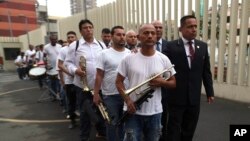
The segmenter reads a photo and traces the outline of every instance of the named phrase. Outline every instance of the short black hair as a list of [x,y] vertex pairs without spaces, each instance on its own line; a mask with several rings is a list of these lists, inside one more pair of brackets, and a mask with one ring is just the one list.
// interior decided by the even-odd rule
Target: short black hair
[[102,31],[102,35],[103,33],[106,34],[110,34],[111,32],[109,28],[103,28]]
[[43,48],[44,46],[44,44],[40,44],[39,47],[39,48]]
[[197,18],[193,15],[185,15],[187,16],[183,16],[180,20],[180,24],[182,28],[185,24],[186,20],[191,18],[195,19]]
[[111,35],[115,35],[114,34],[115,29],[124,29],[124,27],[119,25],[112,27],[111,31]]
[[67,35],[72,34],[76,36],[76,33],[73,31],[69,31],[68,30]]
[[64,42],[61,38],[59,41],[58,39],[58,43],[62,45]]
[[89,20],[88,19],[84,19],[80,21],[79,24],[79,30],[81,30],[81,27],[82,25],[87,23],[92,25],[94,27],[93,23]]

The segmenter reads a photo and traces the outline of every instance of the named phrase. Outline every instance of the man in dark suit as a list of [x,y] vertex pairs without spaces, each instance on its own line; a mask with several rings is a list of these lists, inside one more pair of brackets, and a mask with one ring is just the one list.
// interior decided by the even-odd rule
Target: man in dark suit
[[205,89],[208,103],[213,102],[214,98],[214,94],[212,78],[210,68],[208,49],[206,43],[195,39],[197,32],[197,25],[196,16],[188,15],[181,18],[180,22],[181,26],[179,30],[182,34],[182,38],[167,43],[167,48],[162,52],[167,55],[171,61],[175,65],[176,73],[176,89],[168,90],[167,95],[168,111],[169,117],[167,127],[167,141],[192,141],[193,136],[195,131],[199,116],[200,106],[200,99],[202,83],[203,82]]
[[[163,32],[163,26],[162,22],[161,22],[158,20],[154,21],[152,23],[154,26],[156,30],[157,40],[157,42],[155,46],[156,50],[158,50],[159,52],[163,52],[161,51],[166,50],[167,40],[166,40],[162,38]],[[163,111],[161,120],[162,128],[162,134],[160,138],[160,141],[162,141],[166,140],[166,136],[167,122],[167,116],[168,118],[167,113],[168,113],[167,111],[167,107],[166,92],[166,88],[163,87],[161,88],[162,92],[162,101]]]

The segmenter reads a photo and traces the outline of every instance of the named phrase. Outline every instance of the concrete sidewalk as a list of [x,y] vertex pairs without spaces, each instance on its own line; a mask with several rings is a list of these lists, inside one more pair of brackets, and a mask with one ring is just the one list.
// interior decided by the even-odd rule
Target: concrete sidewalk
[[[16,73],[11,73],[5,72],[0,74],[0,137],[0,141],[72,141],[79,141],[79,126],[71,131],[68,127],[69,121],[65,119],[65,116],[62,112],[62,108],[59,104],[59,102],[46,102],[38,103],[37,101],[44,91],[38,88],[37,81],[27,80],[19,80]],[[204,96],[202,96],[200,117],[197,129],[195,134],[194,141],[229,141],[229,124],[250,124],[250,104],[239,103],[218,98],[217,97],[214,104],[207,104]],[[92,133],[92,140],[97,141],[104,141],[104,139],[94,139],[94,130]]]

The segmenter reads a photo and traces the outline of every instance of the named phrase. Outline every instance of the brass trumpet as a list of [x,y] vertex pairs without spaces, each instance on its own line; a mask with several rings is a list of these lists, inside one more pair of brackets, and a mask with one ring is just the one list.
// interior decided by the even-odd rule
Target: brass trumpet
[[166,72],[171,72],[171,69],[175,66],[173,65],[169,67],[170,68],[165,69],[159,73],[155,75],[149,79],[148,79],[145,81],[136,86],[125,91],[124,92],[125,95],[129,95],[137,89],[146,84],[152,80],[156,78]]
[[[134,102],[134,103],[136,107],[136,109],[139,109],[142,104],[148,99],[153,97],[153,92],[154,94],[155,89],[149,86],[143,90],[139,93],[140,95],[140,97],[135,101]],[[130,89],[125,91],[124,93],[127,95],[129,95],[134,91],[147,83],[157,77],[166,72],[169,72],[170,74],[170,76],[167,78],[163,78],[166,80],[167,80],[171,77],[171,70],[174,66],[173,64],[172,66],[155,75],[149,79],[138,85]],[[123,115],[118,121],[116,124],[117,125],[119,125],[125,121],[130,115],[128,112],[129,111],[125,111]]]
[[[98,107],[98,109],[100,112],[104,120],[108,122],[109,124],[111,121],[111,119],[107,111],[107,109],[102,102],[100,103],[99,103],[97,107]],[[86,75],[80,79],[83,81],[83,91],[85,92],[89,92],[93,95],[94,95],[93,90],[89,90],[91,89],[89,88],[87,83],[87,79]],[[85,71],[86,74],[86,58],[83,56],[81,56],[79,61],[79,65],[83,71]]]

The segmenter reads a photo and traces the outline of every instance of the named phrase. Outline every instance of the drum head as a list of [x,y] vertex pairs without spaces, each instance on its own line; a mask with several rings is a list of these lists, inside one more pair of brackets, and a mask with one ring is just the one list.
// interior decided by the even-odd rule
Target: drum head
[[49,69],[46,73],[51,76],[54,76],[58,74],[58,71],[54,69],[50,70]]
[[33,68],[29,71],[29,75],[34,76],[40,76],[44,74],[45,74],[46,70],[47,69],[43,68],[37,67],[38,68]]

